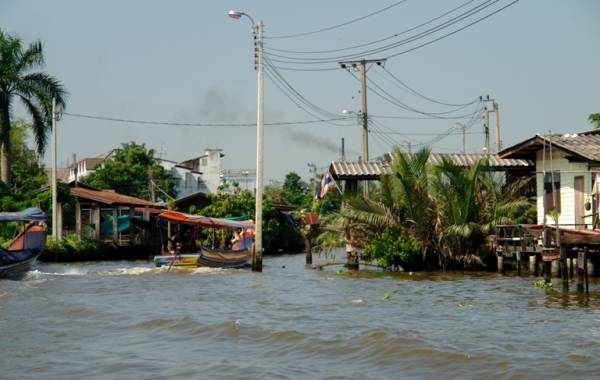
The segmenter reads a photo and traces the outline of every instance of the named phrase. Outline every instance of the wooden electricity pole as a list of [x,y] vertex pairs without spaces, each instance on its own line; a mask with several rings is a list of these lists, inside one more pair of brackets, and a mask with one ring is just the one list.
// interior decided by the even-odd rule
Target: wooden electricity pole
[[[367,80],[366,76],[368,64],[373,64],[382,65],[385,61],[385,59],[374,59],[366,60],[360,60],[339,62],[340,66],[345,69],[350,68],[358,69],[360,75],[361,93],[361,117],[363,130],[362,153],[362,158],[363,162],[369,162],[368,135],[369,130],[368,125],[367,98]],[[369,196],[368,181],[363,181],[363,193],[366,199]]]

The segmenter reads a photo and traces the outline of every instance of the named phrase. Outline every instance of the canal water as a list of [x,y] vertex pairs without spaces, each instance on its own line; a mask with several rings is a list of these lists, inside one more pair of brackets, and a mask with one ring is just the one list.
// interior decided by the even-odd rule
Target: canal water
[[247,270],[220,270],[170,271],[153,268],[150,262],[109,262],[70,264],[41,264],[22,281],[0,281],[0,379],[270,379],[326,379],[459,378],[491,379],[600,378],[600,285],[592,282],[589,296],[580,296],[574,292],[546,291],[533,287],[533,278],[481,273],[386,274],[380,273],[347,274],[334,267],[321,271],[305,268],[303,254],[264,258],[264,271],[261,275]]

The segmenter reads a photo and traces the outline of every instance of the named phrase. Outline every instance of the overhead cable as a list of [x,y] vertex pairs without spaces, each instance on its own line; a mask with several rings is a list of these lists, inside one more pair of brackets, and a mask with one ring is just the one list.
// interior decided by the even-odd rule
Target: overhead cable
[[271,39],[279,39],[292,38],[306,36],[315,34],[336,29],[365,19],[386,11],[401,4],[409,0],[401,0],[383,8],[363,16],[358,17],[348,21],[335,25],[311,31],[307,32],[293,34],[269,36],[265,37]]
[[[63,112],[61,115],[77,118],[81,118],[115,122],[135,124],[154,125],[186,126],[201,127],[249,127],[256,126],[256,123],[196,123],[174,122],[128,119],[86,114]],[[321,118],[312,120],[296,121],[289,121],[265,123],[263,124],[269,126],[288,125],[310,124],[333,121],[349,120],[349,117],[336,117],[338,118],[323,119]]]
[[341,48],[325,50],[309,51],[304,51],[292,50],[273,48],[269,46],[265,46],[264,49],[268,51],[274,51],[287,53],[302,54],[318,54],[340,52],[338,51],[354,50],[358,48],[368,46],[391,39],[395,38],[417,29],[421,27],[429,24],[445,16],[458,10],[475,1],[476,0],[470,0],[442,14],[425,22],[389,36],[380,39],[357,45]]

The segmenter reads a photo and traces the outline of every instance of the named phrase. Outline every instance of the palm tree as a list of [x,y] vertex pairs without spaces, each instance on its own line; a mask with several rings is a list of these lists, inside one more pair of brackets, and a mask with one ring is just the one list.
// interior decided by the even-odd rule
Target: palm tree
[[42,154],[45,148],[52,118],[52,98],[56,98],[57,112],[62,112],[65,107],[65,91],[62,84],[55,78],[46,73],[34,70],[42,66],[44,62],[42,44],[39,40],[32,42],[25,50],[21,38],[6,34],[0,29],[0,144],[1,156],[0,160],[1,180],[10,185],[10,160],[11,148],[10,144],[11,114],[15,99],[19,99],[33,119],[33,131],[38,153]]
[[599,129],[600,127],[600,113],[593,113],[588,116],[588,121],[594,125],[594,128]]

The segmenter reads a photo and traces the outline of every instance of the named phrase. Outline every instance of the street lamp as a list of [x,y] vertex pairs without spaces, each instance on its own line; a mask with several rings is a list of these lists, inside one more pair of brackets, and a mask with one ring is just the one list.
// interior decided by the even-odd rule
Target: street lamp
[[251,21],[253,29],[256,34],[257,72],[257,147],[256,170],[256,183],[255,224],[255,240],[252,261],[252,271],[262,272],[262,209],[263,187],[263,149],[264,127],[264,74],[263,51],[263,23],[260,19],[256,25],[251,16],[243,12],[234,10],[230,10],[227,15],[233,19],[239,19],[244,15]]

